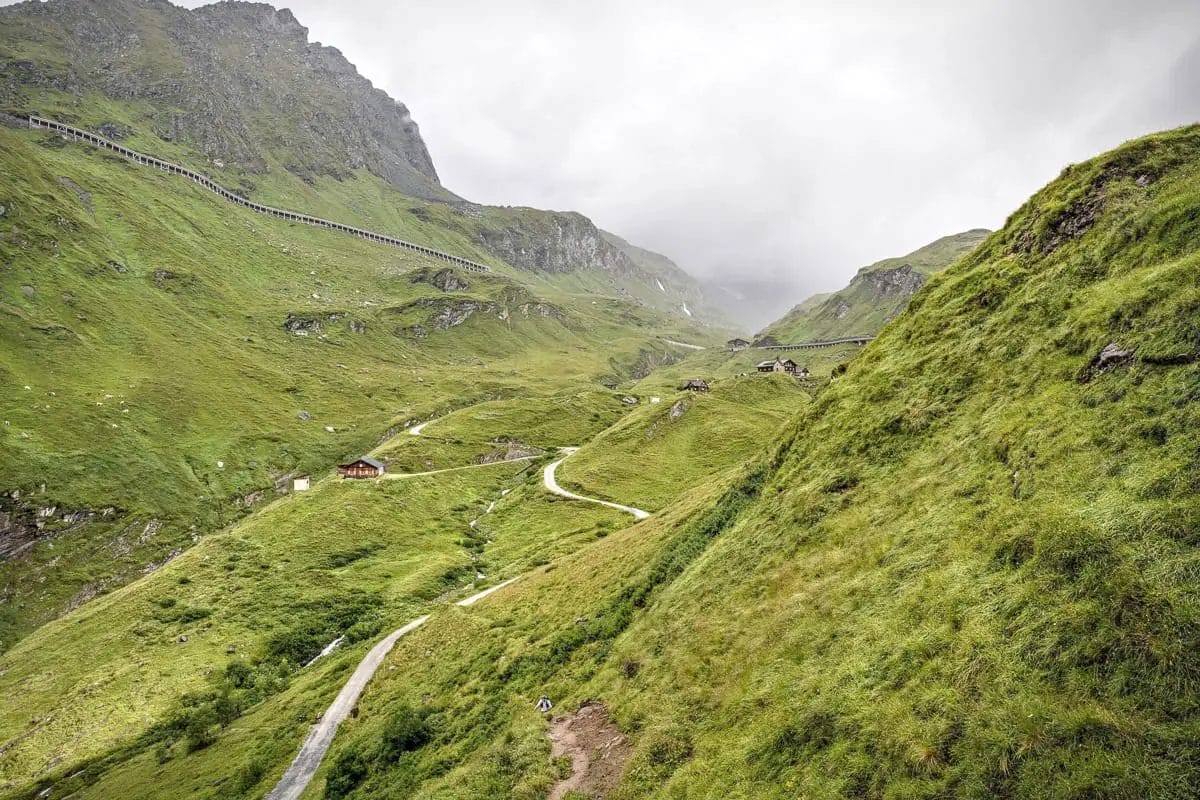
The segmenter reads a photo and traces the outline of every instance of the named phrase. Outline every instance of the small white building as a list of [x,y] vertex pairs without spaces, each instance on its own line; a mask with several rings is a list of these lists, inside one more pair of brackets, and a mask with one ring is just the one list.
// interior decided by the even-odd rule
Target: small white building
[[306,491],[310,489],[310,476],[306,475],[302,476],[298,476],[293,479],[293,491],[296,492]]

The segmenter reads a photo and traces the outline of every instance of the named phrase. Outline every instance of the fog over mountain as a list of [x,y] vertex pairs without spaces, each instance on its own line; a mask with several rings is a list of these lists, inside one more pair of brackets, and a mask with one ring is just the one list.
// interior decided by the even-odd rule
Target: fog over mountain
[[340,48],[364,75],[412,110],[446,187],[477,202],[577,210],[634,242],[667,254],[693,274],[747,296],[746,324],[765,323],[812,292],[838,288],[863,264],[909,251],[944,234],[976,227],[997,228],[1026,196],[1069,164],[1140,134],[1193,121],[1200,115],[1200,4],[1183,0],[1103,0],[936,2],[864,0],[837,4],[806,2],[664,2],[556,3],[540,0],[485,4],[456,0],[396,4],[379,0],[296,0],[288,4],[313,39]]

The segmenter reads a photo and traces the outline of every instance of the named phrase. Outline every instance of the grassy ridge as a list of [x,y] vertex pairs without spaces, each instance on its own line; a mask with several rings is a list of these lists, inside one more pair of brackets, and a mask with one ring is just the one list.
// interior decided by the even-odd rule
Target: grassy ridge
[[906,266],[919,276],[928,277],[946,268],[978,246],[988,234],[987,230],[976,229],[941,238],[904,256],[885,259],[860,269],[846,288],[834,293],[814,296],[797,305],[782,318],[766,328],[759,336],[774,338],[779,344],[838,338],[845,336],[876,334],[892,319],[903,310],[912,294],[912,290],[888,285],[880,277]]

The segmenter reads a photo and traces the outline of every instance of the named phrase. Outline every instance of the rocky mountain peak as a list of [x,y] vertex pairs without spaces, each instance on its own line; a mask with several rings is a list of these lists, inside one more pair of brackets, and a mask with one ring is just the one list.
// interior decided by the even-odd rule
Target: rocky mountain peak
[[[308,41],[308,31],[289,10],[260,3],[222,2],[187,11],[162,0],[112,0],[103,4],[78,0],[52,0],[44,3],[28,2],[0,9],[0,103],[13,110],[44,111],[47,89],[80,97],[93,92],[121,101],[140,100],[153,109],[148,118],[129,121],[138,126],[145,125],[164,140],[183,141],[213,161],[254,173],[284,168],[309,181],[319,176],[341,178],[363,168],[407,194],[424,199],[455,200],[455,196],[442,188],[431,158],[408,109],[371,84],[337,49]],[[55,50],[72,54],[70,59],[47,56],[46,41],[60,45]],[[105,120],[73,120],[97,125]]]

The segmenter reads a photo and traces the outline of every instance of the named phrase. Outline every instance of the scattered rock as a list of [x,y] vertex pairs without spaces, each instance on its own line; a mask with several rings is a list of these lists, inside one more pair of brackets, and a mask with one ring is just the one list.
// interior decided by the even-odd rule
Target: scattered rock
[[440,289],[447,292],[462,291],[468,288],[467,282],[461,278],[452,270],[448,268],[441,270],[434,274],[430,280],[431,284]]
[[186,635],[180,635],[177,640],[177,642],[182,643],[186,643],[189,641],[189,637]]
[[671,408],[669,412],[669,418],[672,420],[678,420],[688,409],[689,407],[685,400],[678,400]]
[[354,320],[350,320],[348,324],[349,328],[352,333],[360,334],[365,333],[367,329],[367,325],[364,321]]
[[336,429],[332,426],[326,425],[325,427],[324,425],[324,430],[329,433],[334,433]]
[[176,279],[177,275],[171,271],[159,269],[153,273],[153,278],[157,287],[162,288],[169,282]]
[[288,314],[283,326],[285,330],[296,335],[306,336],[310,333],[318,333],[322,331],[322,320],[319,318],[296,316],[298,315]]
[[636,405],[639,401],[637,397],[626,395],[621,398],[621,402],[628,405]]
[[117,272],[123,274],[127,272],[126,266],[120,262],[115,260],[109,260],[106,264]]
[[1135,182],[1137,186],[1142,187],[1149,185],[1152,181],[1151,177],[1147,174],[1142,174],[1137,178]]
[[5,204],[0,204],[0,219],[7,215],[8,208]]
[[61,185],[74,193],[90,215],[94,215],[94,209],[91,194],[78,184],[68,177],[62,176],[58,180]]
[[35,287],[28,285],[24,285],[20,287],[21,293],[27,298],[33,299],[36,295],[36,291]]
[[297,415],[298,418],[303,421],[308,421],[312,419],[311,413],[305,410],[301,410]]

